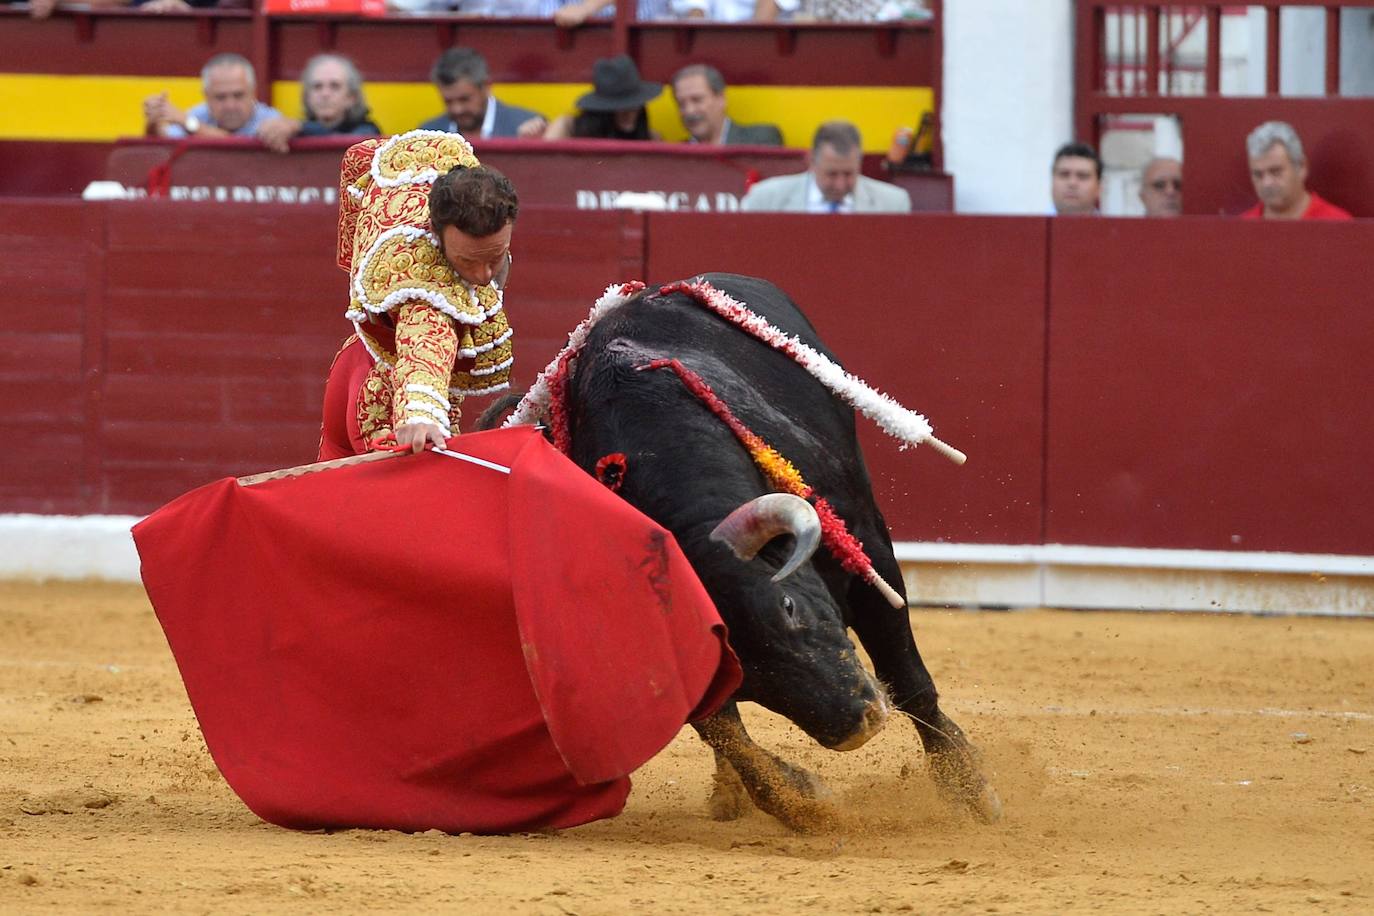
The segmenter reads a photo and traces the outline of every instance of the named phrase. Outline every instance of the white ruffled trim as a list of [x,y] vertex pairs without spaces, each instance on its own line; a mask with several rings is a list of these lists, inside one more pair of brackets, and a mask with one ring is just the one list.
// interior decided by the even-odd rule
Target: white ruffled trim
[[906,408],[887,395],[875,389],[796,337],[788,335],[728,295],[701,280],[688,286],[699,294],[698,300],[714,312],[771,347],[789,356],[835,395],[872,420],[883,430],[903,443],[901,448],[917,445],[931,436],[933,429],[925,417]]
[[447,423],[448,410],[442,410],[434,405],[426,402],[418,401],[408,401],[404,406],[405,410],[410,413],[425,413],[444,423]]
[[463,394],[469,396],[482,396],[504,390],[509,389],[510,385],[509,381],[505,381],[494,385],[479,389],[472,389],[464,391],[459,390]]
[[513,330],[508,328],[507,331],[489,343],[473,348],[459,348],[458,355],[465,358],[473,358],[482,353],[487,352],[509,340],[513,335]]
[[431,167],[417,173],[408,170],[400,172],[396,178],[383,178],[380,173],[380,163],[385,153],[394,147],[410,140],[432,138],[437,139],[455,137],[468,147],[468,153],[472,153],[472,146],[460,133],[418,129],[394,136],[378,147],[373,156],[370,171],[373,180],[381,187],[397,187],[408,184],[432,184],[442,173]]
[[351,184],[346,186],[346,190],[349,195],[355,199],[362,200],[366,193],[361,189]]
[[475,368],[467,372],[471,377],[478,377],[490,375],[513,366],[513,357],[505,360],[494,366],[479,369]]
[[560,362],[567,354],[581,348],[592,328],[601,318],[618,308],[645,288],[641,281],[630,281],[625,283],[609,285],[591,309],[588,315],[569,335],[568,343],[540,373],[528,391],[503,424],[503,428],[535,422],[537,418],[547,413],[551,399],[550,380],[555,373]]
[[406,393],[417,393],[425,395],[431,398],[446,409],[449,407],[448,400],[446,396],[435,388],[427,385],[410,383],[405,386]]

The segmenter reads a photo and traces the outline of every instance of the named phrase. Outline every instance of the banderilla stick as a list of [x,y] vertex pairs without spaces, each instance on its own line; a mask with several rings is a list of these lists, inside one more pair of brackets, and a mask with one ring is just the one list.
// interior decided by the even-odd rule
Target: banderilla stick
[[962,465],[966,462],[967,458],[966,454],[932,435],[926,437],[926,441],[937,451],[958,465]]

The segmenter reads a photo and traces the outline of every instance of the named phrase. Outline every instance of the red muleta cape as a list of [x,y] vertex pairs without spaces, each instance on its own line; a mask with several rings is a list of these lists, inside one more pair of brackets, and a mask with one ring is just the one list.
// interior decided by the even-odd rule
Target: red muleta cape
[[685,722],[713,713],[737,687],[742,676],[717,611],[671,535],[577,468],[530,427],[471,434],[450,440],[451,449],[510,468],[510,474],[431,452],[243,486],[230,477],[183,495],[134,527],[144,583],[175,657],[209,749],[230,787],[262,819],[291,828],[352,827],[485,832],[567,827],[619,814],[629,791],[628,774],[670,742]]

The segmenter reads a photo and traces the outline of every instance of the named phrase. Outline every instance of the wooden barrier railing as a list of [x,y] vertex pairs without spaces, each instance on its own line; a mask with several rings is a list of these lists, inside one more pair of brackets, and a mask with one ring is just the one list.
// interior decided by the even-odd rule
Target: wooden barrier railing
[[[1374,382],[1374,290],[1359,282],[1374,246],[1374,222],[1302,224],[1213,219],[1166,220],[622,213],[533,208],[519,217],[508,306],[516,336],[515,383],[528,386],[608,283],[637,278],[660,283],[715,270],[768,276],[796,298],[845,367],[931,419],[937,435],[970,455],[959,468],[925,449],[901,452],[867,420],[858,423],[869,469],[895,539],[1374,555],[1374,489],[1363,486],[1374,438],[1365,403]],[[0,512],[141,513],[203,482],[308,462],[316,451],[323,384],[331,356],[345,335],[346,276],[333,264],[335,223],[327,208],[246,204],[0,200],[0,285],[7,290],[6,346],[0,353],[6,408],[0,415]]]

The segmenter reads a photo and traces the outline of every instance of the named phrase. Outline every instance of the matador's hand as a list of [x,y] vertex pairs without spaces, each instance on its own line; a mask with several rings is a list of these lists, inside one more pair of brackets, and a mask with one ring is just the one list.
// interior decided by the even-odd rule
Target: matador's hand
[[414,454],[423,450],[427,444],[432,444],[436,447],[443,448],[446,444],[446,439],[441,428],[433,424],[421,422],[400,425],[395,431],[395,439],[399,445],[409,447]]

